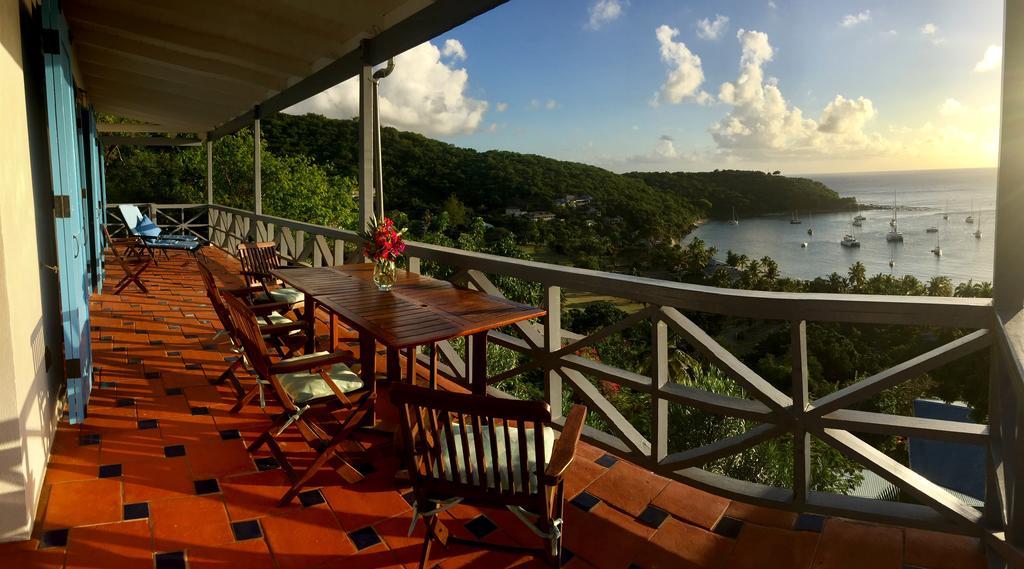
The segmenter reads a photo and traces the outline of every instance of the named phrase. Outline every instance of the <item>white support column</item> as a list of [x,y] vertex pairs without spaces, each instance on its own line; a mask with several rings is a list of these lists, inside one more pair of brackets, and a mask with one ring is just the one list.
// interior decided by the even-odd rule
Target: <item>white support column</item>
[[[359,230],[364,231],[369,229],[371,218],[374,212],[374,145],[372,79],[372,66],[364,60],[359,77],[359,196],[358,200],[359,208]],[[366,44],[362,48],[365,54]]]
[[256,216],[262,215],[262,195],[261,172],[261,139],[260,110],[258,106],[254,110],[253,134],[254,148],[254,212]]
[[205,143],[206,150],[207,164],[206,182],[207,188],[207,204],[211,206],[214,202],[213,161],[213,141],[208,138]]
[[[562,348],[561,331],[561,288],[557,286],[547,286],[545,306],[548,312],[544,324],[544,340],[546,352],[554,352]],[[562,390],[562,379],[558,372],[553,369],[547,369],[545,373],[545,399],[551,408],[552,418],[560,418],[563,413]]]
[[1024,161],[1020,160],[1024,153],[1024,91],[1020,87],[1024,79],[1024,34],[1021,29],[1024,25],[1024,3],[1013,1],[1005,1],[1001,126],[997,186],[993,291],[996,308],[1005,312],[1014,313],[1024,307],[1024,267],[1021,262],[1020,246],[1024,241],[1024,181]]
[[668,329],[666,323],[658,319],[653,324],[651,337],[652,349],[651,356],[653,361],[652,372],[653,385],[651,407],[652,463],[656,465],[668,455],[668,401],[661,396],[661,392],[669,380],[668,355]]

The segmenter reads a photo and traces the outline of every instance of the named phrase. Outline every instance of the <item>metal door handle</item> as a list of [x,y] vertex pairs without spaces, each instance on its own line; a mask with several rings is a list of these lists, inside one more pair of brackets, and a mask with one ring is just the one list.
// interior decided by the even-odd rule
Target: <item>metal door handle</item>
[[59,270],[59,265],[44,265],[45,268],[49,269],[54,272],[54,273],[59,275],[60,269]]
[[78,258],[80,251],[80,245],[78,237],[78,235],[76,234],[72,236],[75,244],[75,250],[74,258]]

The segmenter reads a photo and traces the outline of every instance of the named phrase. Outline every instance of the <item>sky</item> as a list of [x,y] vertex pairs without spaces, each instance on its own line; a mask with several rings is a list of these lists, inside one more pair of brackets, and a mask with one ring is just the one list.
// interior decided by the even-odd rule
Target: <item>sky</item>
[[[381,111],[383,123],[478,150],[503,149],[587,163],[621,172],[634,170],[691,171],[732,168],[811,173],[991,167],[996,164],[1001,76],[1002,0],[923,0],[877,1],[813,0],[513,0],[397,57],[395,72],[381,82]],[[288,112],[315,112],[339,119],[356,115],[358,95],[352,79],[291,108]]]

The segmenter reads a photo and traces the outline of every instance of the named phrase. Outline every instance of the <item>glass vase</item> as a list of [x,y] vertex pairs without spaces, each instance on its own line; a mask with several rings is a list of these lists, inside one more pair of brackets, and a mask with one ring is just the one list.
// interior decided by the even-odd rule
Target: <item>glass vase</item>
[[393,288],[397,280],[396,271],[396,265],[394,261],[386,260],[381,260],[374,263],[373,281],[381,292],[388,292]]

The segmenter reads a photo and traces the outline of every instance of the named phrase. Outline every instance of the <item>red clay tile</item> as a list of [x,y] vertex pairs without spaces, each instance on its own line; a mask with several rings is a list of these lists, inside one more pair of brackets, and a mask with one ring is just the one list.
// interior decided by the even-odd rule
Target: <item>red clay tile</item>
[[355,548],[329,509],[324,506],[316,506],[290,513],[286,516],[273,515],[260,519],[268,543],[281,569],[300,569],[315,566],[355,552]]
[[158,429],[140,430],[136,428],[117,432],[112,432],[103,436],[100,448],[100,456],[101,464],[121,464],[149,458],[163,457],[163,448],[165,444]]
[[782,529],[791,529],[796,521],[798,514],[794,512],[752,505],[741,502],[734,501],[730,503],[724,515],[760,525],[776,527]]
[[984,548],[978,538],[907,528],[905,534],[904,564],[933,569],[983,569],[986,565]]
[[654,499],[652,504],[686,521],[707,529],[712,529],[726,510],[730,501],[679,482],[672,481]]
[[323,487],[322,492],[342,525],[348,532],[371,525],[383,518],[389,518],[410,509],[409,505],[396,490],[393,483],[384,484],[376,480],[365,480],[357,484],[340,484]]
[[903,551],[903,529],[874,525],[832,518],[826,521],[812,567],[816,569],[857,569],[867,567],[874,569],[898,569],[902,567]]
[[188,459],[190,463],[193,477],[197,479],[201,478],[218,477],[255,471],[256,469],[244,443],[240,440],[220,440],[219,435],[216,440],[185,444]]
[[119,478],[105,478],[61,483],[53,486],[48,500],[44,525],[46,529],[67,528],[120,521],[122,517],[122,506],[121,502],[122,484]]
[[733,540],[674,519],[669,517],[655,533],[648,546],[643,548],[634,559],[635,563],[642,567],[653,569],[689,567],[707,569],[726,568],[725,563],[734,546]]
[[198,546],[212,546],[233,542],[234,538],[223,502],[220,495],[205,495],[152,502],[150,506],[150,520],[152,525],[155,551],[170,552]]
[[194,490],[187,460],[183,457],[173,458],[163,458],[161,448],[161,457],[128,463],[123,466],[124,471],[125,503],[133,503],[189,496],[194,494]]
[[589,460],[584,459],[577,455],[566,471],[564,495],[566,500],[570,500],[582,491],[595,480],[606,472],[605,468]]
[[273,558],[264,539],[252,539],[240,542],[209,547],[195,547],[188,549],[188,569],[229,569],[233,568],[256,569],[275,569]]
[[4,543],[0,544],[0,557],[6,566],[19,569],[60,569],[64,566],[65,554],[65,548],[49,548],[37,551],[38,540],[32,539],[24,541]]
[[605,473],[588,486],[588,492],[600,498],[606,502],[634,516],[639,515],[649,504],[668,484],[668,480],[629,463],[620,460]]
[[763,526],[748,522],[743,525],[730,559],[726,565],[730,569],[808,569],[812,563],[819,536],[816,532],[785,530],[773,527]]
[[229,515],[234,522],[258,517],[284,509],[299,510],[301,506],[297,499],[283,508],[278,507],[278,502],[288,489],[291,484],[283,470],[278,469],[226,478],[219,480],[224,499]]
[[152,540],[149,526],[146,520],[133,521],[75,528],[69,532],[69,537],[66,569],[95,569],[100,568],[149,569],[153,567],[152,552]]
[[602,502],[586,513],[571,505],[566,507],[563,531],[563,545],[599,569],[621,569],[628,566],[631,562],[646,546],[654,531]]

